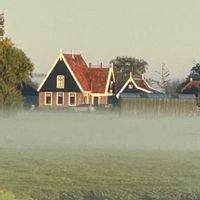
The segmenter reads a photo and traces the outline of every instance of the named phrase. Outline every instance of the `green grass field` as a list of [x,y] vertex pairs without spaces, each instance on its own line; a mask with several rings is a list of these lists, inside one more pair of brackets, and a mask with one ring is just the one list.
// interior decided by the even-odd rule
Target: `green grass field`
[[15,199],[20,200],[27,200],[31,199],[38,200],[145,200],[196,200],[200,199],[200,146],[199,117],[188,118],[167,116],[162,118],[156,117],[120,116],[114,113],[91,113],[39,112],[21,112],[12,116],[0,117],[0,200],[13,200],[14,198],[11,194],[15,195]]
[[200,199],[200,152],[187,152],[179,151],[175,152],[165,151],[145,151],[139,150],[129,151],[105,149],[74,149],[30,150],[22,151],[8,149],[10,150],[0,149],[0,185],[1,189],[15,194],[19,199],[31,197],[40,200],[90,199],[154,199]]

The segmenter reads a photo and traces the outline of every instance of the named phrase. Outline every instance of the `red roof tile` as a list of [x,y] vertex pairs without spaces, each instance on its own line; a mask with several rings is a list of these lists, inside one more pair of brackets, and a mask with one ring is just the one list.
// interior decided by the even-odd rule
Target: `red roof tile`
[[80,54],[63,54],[69,66],[73,72],[76,78],[84,91],[90,91],[90,84],[88,74],[88,69],[89,69],[87,65],[84,60]]
[[135,79],[133,77],[134,82],[138,85],[136,86],[140,86],[139,87],[152,92],[159,92],[150,87],[150,85],[143,79],[142,78],[138,79],[139,78]]
[[200,80],[194,80],[190,81],[183,85],[183,87],[179,89],[179,93],[180,91],[181,93],[185,91],[186,90],[193,88],[199,88],[200,90]]
[[90,79],[91,83],[91,91],[94,93],[104,93],[106,88],[107,81],[109,72],[109,68],[89,68]]
[[63,54],[68,64],[79,83],[84,91],[91,91],[94,93],[104,93],[105,91],[107,81],[109,70],[109,68],[88,68],[88,67],[82,56],[79,54]]

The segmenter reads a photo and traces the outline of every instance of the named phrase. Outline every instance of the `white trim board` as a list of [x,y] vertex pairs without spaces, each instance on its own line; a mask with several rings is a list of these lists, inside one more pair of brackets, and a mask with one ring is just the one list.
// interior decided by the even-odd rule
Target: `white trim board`
[[61,52],[57,58],[53,65],[50,69],[46,76],[43,80],[39,86],[37,90],[39,92],[42,87],[43,86],[47,79],[48,78],[55,67],[58,61],[62,59],[64,62],[69,71],[74,79],[78,86],[81,91],[82,92],[86,92],[88,91],[84,91],[76,77],[73,72],[65,58],[62,52]]
[[134,78],[130,77],[121,89],[117,94],[116,96],[118,99],[120,95],[124,90],[129,83],[132,82],[133,84],[136,88],[137,89],[138,89],[147,93],[153,93],[151,91],[144,89],[138,86],[137,85],[133,79]]
[[39,92],[42,87],[51,73],[56,65],[60,58],[60,54],[61,55],[60,53],[56,60],[52,66],[43,80],[39,86],[37,90]]
[[113,67],[110,67],[109,70],[107,81],[105,89],[105,93],[109,92],[108,91],[109,85],[112,75],[113,75],[113,81],[115,84],[115,79],[113,69]]

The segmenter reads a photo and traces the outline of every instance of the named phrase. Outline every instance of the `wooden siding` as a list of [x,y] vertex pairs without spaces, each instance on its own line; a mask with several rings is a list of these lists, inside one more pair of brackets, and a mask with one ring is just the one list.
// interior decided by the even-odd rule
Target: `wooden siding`
[[[40,90],[40,92],[48,91],[57,92],[55,91],[62,92],[80,92],[80,88],[78,86],[76,82],[72,76],[64,62],[65,61],[59,60],[51,73]],[[64,75],[65,77],[65,87],[62,89],[58,89],[57,86],[57,75]]]
[[172,98],[168,99],[166,98],[161,99],[157,98],[158,99],[150,98],[134,98],[122,97],[124,98],[120,98],[120,112],[125,114],[146,115],[150,114],[157,115],[162,115],[169,114],[170,116],[175,115],[182,114],[189,115],[193,114],[196,109],[196,103],[195,98],[193,99],[178,99]]

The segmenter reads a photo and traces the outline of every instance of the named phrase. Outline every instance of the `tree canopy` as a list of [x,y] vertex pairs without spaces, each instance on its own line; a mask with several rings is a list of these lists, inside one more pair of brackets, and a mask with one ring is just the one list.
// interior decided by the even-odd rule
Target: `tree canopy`
[[146,72],[146,67],[148,64],[145,60],[141,59],[138,59],[134,57],[119,57],[119,56],[109,62],[112,64],[113,64],[114,69],[116,78],[117,78],[117,82],[122,82],[126,81],[129,76],[130,76],[130,72],[132,72],[132,74],[136,76],[140,76]]
[[22,50],[17,48],[13,43],[11,40],[6,38],[0,42],[0,107],[3,108],[15,108],[22,104],[22,97],[20,91],[17,90],[18,86],[23,83],[27,83],[30,82],[31,75],[33,70],[33,65],[31,61]]
[[191,68],[190,73],[187,78],[188,79],[192,78],[192,79],[196,80],[200,80],[200,63],[195,63],[195,65]]

